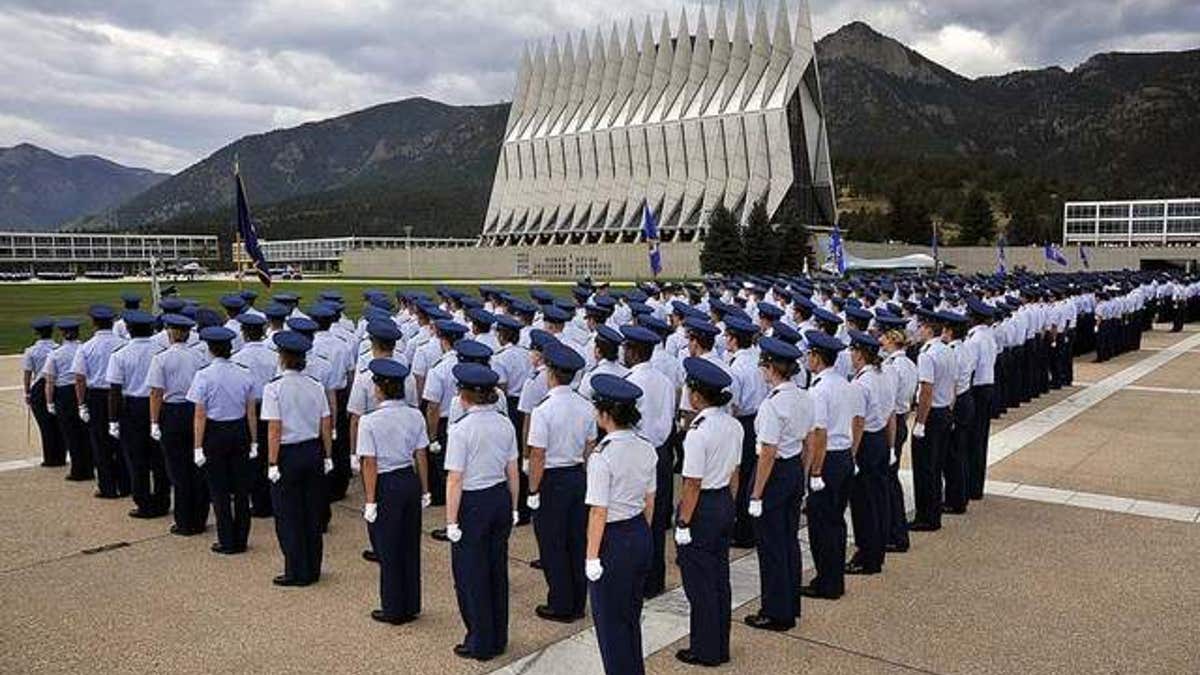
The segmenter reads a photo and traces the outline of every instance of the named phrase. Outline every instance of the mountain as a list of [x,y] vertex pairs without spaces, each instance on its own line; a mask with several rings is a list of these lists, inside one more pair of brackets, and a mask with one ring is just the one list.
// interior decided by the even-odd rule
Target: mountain
[[[452,106],[421,98],[412,98],[301,126],[242,138],[119,207],[115,219],[123,226],[131,224],[159,230],[182,231],[194,226],[210,231],[227,225],[233,195],[231,171],[237,159],[255,217],[261,222],[263,237],[329,236],[337,234],[395,234],[402,224],[413,224],[417,236],[475,235],[482,220],[509,106]],[[95,217],[80,223],[86,227],[113,225],[113,217]]]
[[52,229],[61,222],[119,204],[168,177],[148,170],[126,167],[95,156],[64,157],[30,144],[25,143],[8,148],[0,148],[0,229]]
[[[952,221],[972,186],[985,190],[1005,213],[1038,214],[1027,238],[1037,241],[1053,231],[1063,198],[1190,196],[1200,194],[1200,172],[1194,171],[1200,151],[1200,50],[1141,54],[1113,53],[1096,55],[1071,71],[1056,67],[974,79],[961,76],[858,21],[819,40],[817,50],[834,167],[846,209],[862,203],[896,205],[898,194],[919,198],[918,211]],[[415,97],[327,120],[243,138],[122,205],[115,214],[83,220],[83,227],[137,227],[169,232],[229,231],[232,164],[237,156],[264,238],[397,233],[410,224],[418,236],[477,235],[484,214],[507,113],[507,104],[477,107],[451,106]]]

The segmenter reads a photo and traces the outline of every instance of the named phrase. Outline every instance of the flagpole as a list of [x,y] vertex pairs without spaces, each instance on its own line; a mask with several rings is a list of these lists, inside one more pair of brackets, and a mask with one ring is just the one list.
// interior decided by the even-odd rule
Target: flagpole
[[[244,283],[243,279],[244,275],[243,261],[239,253],[241,250],[240,229],[236,223],[234,225],[234,238],[233,259],[235,270],[235,276],[240,294],[244,289]],[[237,184],[240,180],[239,170],[240,171],[238,155],[235,153],[233,173],[235,180],[235,211],[236,209],[236,192]]]

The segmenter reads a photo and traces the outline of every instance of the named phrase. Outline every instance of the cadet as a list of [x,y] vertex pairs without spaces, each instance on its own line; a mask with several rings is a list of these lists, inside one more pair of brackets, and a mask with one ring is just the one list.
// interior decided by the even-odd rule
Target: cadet
[[652,364],[652,356],[660,341],[659,335],[649,329],[638,326],[623,326],[625,364],[630,370],[626,379],[641,390],[641,395],[636,398],[640,421],[634,425],[638,434],[653,446],[657,455],[655,490],[655,501],[650,522],[653,547],[649,572],[646,576],[644,597],[653,598],[665,590],[665,534],[671,527],[674,487],[674,449],[671,441],[677,394],[671,380]]
[[[524,324],[514,316],[500,315],[496,317],[496,331],[499,347],[491,359],[491,366],[498,376],[500,385],[505,393],[507,413],[518,434],[518,445],[521,456],[524,457],[523,414],[520,409],[520,397],[525,384],[530,378],[533,368],[529,350],[520,344],[522,331]],[[518,510],[520,516],[518,526],[530,523],[530,512],[527,505],[528,479],[526,472],[519,471],[519,493]]]
[[935,531],[940,529],[943,500],[942,465],[947,444],[951,441],[951,407],[954,403],[956,365],[953,354],[941,339],[943,319],[938,315],[922,308],[917,310],[919,321],[919,337],[924,343],[920,348],[917,364],[918,375],[917,408],[913,430],[912,459],[916,515],[909,526],[910,531]]
[[54,323],[52,319],[44,317],[35,319],[30,324],[37,338],[33,345],[25,349],[22,357],[23,383],[25,395],[25,401],[37,423],[40,435],[43,458],[41,467],[56,467],[65,465],[66,461],[65,447],[53,412],[53,399],[47,397],[48,388],[45,383],[43,368],[51,352],[57,347],[52,337]]
[[852,386],[860,390],[864,411],[860,438],[855,455],[856,467],[850,490],[852,523],[854,527],[856,550],[845,570],[849,574],[876,574],[882,570],[888,531],[891,523],[887,483],[887,475],[895,432],[894,415],[896,388],[893,379],[886,377],[881,369],[879,356],[880,342],[868,333],[850,329],[852,364],[857,371]]
[[736,488],[743,433],[742,426],[724,408],[733,396],[728,390],[733,382],[727,371],[705,358],[690,357],[684,360],[690,409],[697,411],[683,441],[683,481],[676,525],[675,538],[684,591],[690,604],[690,645],[674,655],[683,663],[716,666],[728,662],[731,609],[731,590],[729,572],[729,551],[734,519],[733,492]]
[[[452,346],[465,335],[468,330],[466,326],[451,320],[438,320],[435,324],[435,343],[439,351],[439,357],[426,373],[422,393],[428,429],[431,441],[429,448],[430,455],[429,482],[434,505],[446,504],[446,492],[443,448],[448,431],[450,403],[455,394],[452,369],[458,362]],[[441,533],[435,531],[435,538],[441,539]]]
[[656,520],[656,465],[658,461],[653,447],[634,431],[640,416],[637,403],[643,392],[629,380],[602,374],[593,378],[592,393],[598,425],[606,434],[588,460],[586,502],[589,507],[585,572],[588,579],[593,618],[602,661],[606,674],[640,675],[644,670],[641,630],[642,597],[650,580],[652,548],[649,522]]
[[174,524],[170,530],[173,535],[190,536],[205,532],[208,515],[209,498],[204,477],[194,460],[194,405],[187,400],[187,393],[195,375],[202,365],[197,353],[186,345],[194,322],[183,315],[167,314],[163,320],[172,341],[169,348],[153,356],[147,377],[150,388],[151,437],[160,441],[174,495]]
[[262,417],[268,421],[268,478],[271,482],[276,532],[284,558],[284,573],[275,577],[273,583],[280,586],[307,586],[319,581],[323,549],[321,526],[322,513],[328,507],[325,476],[332,471],[331,446],[331,412],[324,385],[311,376],[305,375],[306,357],[311,348],[311,341],[299,333],[287,331],[276,334],[273,339],[278,349],[282,373],[263,388]]
[[241,325],[238,318],[244,310],[246,305],[245,299],[239,294],[234,294],[221,297],[219,301],[222,307],[226,311],[227,319],[224,323],[224,327],[234,332],[235,337],[232,342],[232,351],[235,352],[241,349],[243,342],[240,329]]
[[122,456],[118,440],[108,435],[108,405],[109,387],[106,378],[108,362],[112,352],[124,345],[124,340],[116,335],[112,329],[114,313],[110,308],[99,304],[89,311],[95,330],[92,337],[77,350],[72,364],[79,417],[88,426],[93,462],[97,479],[96,497],[107,499],[120,498],[129,495],[129,475]]
[[488,368],[479,364],[456,364],[453,369],[460,399],[468,413],[448,431],[444,465],[448,473],[446,487],[446,537],[452,543],[451,562],[459,608],[467,633],[462,642],[454,647],[455,655],[485,661],[505,652],[508,636],[508,540],[518,516],[514,504],[518,492],[516,435],[509,418],[490,407],[496,403],[498,376]]
[[967,508],[967,486],[968,458],[971,453],[971,445],[973,438],[976,412],[971,391],[973,376],[977,360],[975,342],[965,343],[962,340],[966,333],[966,316],[947,311],[942,313],[946,326],[943,332],[943,339],[948,345],[954,357],[955,371],[955,395],[953,409],[953,430],[944,459],[943,472],[945,479],[945,498],[944,513],[963,514]]
[[801,463],[803,444],[814,424],[814,406],[809,393],[798,388],[793,379],[798,369],[799,349],[774,337],[760,339],[759,365],[765,382],[772,389],[758,408],[755,421],[757,456],[755,474],[746,478],[752,481],[747,509],[756,529],[761,593],[761,609],[746,617],[744,623],[753,628],[781,631],[794,627],[800,612],[799,576],[802,563],[798,539],[803,470]]
[[[124,311],[133,311],[140,309],[141,296],[134,292],[126,291],[119,294],[123,304]],[[127,341],[130,337],[124,318],[117,318],[113,325],[113,333],[123,341]]]
[[584,574],[587,516],[584,500],[586,489],[584,462],[596,442],[597,433],[593,406],[570,386],[577,372],[584,367],[584,360],[572,349],[560,343],[545,347],[544,357],[548,367],[549,393],[531,412],[527,446],[530,461],[528,507],[534,513],[533,521],[543,572],[548,586],[547,603],[535,607],[536,614],[543,619],[567,623],[583,618],[587,591]]
[[864,413],[854,405],[858,399],[850,384],[834,367],[844,346],[839,339],[819,331],[807,331],[804,336],[809,345],[808,366],[814,377],[809,392],[814,396],[814,425],[807,442],[809,471],[807,511],[809,540],[812,550],[816,575],[808,586],[801,586],[801,595],[836,600],[844,593],[844,579],[847,537],[847,529],[844,517],[849,495],[849,484],[853,471],[853,418]]
[[247,367],[230,361],[235,332],[225,327],[207,327],[200,332],[200,338],[207,343],[212,359],[208,365],[197,372],[187,393],[187,400],[194,405],[194,434],[197,444],[194,450],[194,463],[199,467],[204,467],[216,519],[218,541],[212,545],[211,550],[222,554],[239,554],[246,550],[250,527],[249,495],[254,479],[252,460],[258,456],[256,404],[254,379]]
[[740,457],[738,489],[734,499],[736,508],[732,544],[735,548],[753,548],[756,540],[754,522],[748,511],[751,492],[753,488],[757,448],[755,432],[755,421],[758,407],[767,394],[766,384],[759,370],[759,350],[754,343],[758,330],[754,325],[740,318],[731,317],[726,320],[727,354],[730,374],[737,385],[732,389],[738,393],[732,400],[733,413],[743,428],[743,440]]
[[378,407],[360,420],[357,426],[356,453],[360,460],[365,496],[363,516],[373,534],[372,543],[380,564],[380,587],[381,608],[371,611],[372,620],[397,625],[413,621],[421,611],[421,574],[420,559],[421,511],[430,505],[431,499],[427,489],[427,449],[429,441],[425,423],[419,411],[405,402],[406,379],[410,377],[409,368],[391,358],[375,358],[367,365],[373,377],[374,390],[371,397],[378,400]]
[[[263,339],[267,321],[264,315],[247,310],[237,316],[243,340],[243,347],[231,356],[231,361],[247,369],[253,385],[253,396],[255,401],[256,437],[259,444],[265,443],[267,436],[267,424],[260,416],[263,387],[274,377],[278,364],[278,358]],[[263,518],[272,516],[270,484],[267,478],[267,453],[263,451],[250,458],[249,469],[252,478],[250,492],[251,516]]]
[[133,518],[155,518],[163,516],[170,510],[170,493],[163,455],[155,439],[151,437],[149,406],[150,386],[148,380],[148,372],[153,356],[162,351],[151,337],[155,320],[150,314],[139,311],[127,311],[123,315],[131,340],[110,355],[106,377],[109,387],[109,435],[119,439],[130,474],[131,493],[136,508],[128,513]]
[[[973,324],[967,335],[966,342],[971,345],[976,359],[974,369],[971,392],[976,413],[974,418],[967,457],[967,476],[966,485],[968,499],[982,500],[987,466],[987,451],[990,428],[997,354],[997,344],[990,324],[995,311],[989,306],[973,297],[968,300],[968,308]],[[1066,347],[1064,358],[1069,364],[1072,358],[1070,347]],[[1070,384],[1070,375],[1065,383]]]
[[907,356],[906,349],[907,337],[904,328],[905,320],[898,317],[884,319],[883,326],[887,329],[880,339],[884,356],[882,368],[884,374],[892,379],[896,394],[893,411],[896,428],[892,444],[892,457],[889,463],[887,480],[890,522],[885,530],[886,536],[885,553],[904,553],[909,547],[906,510],[902,486],[899,479],[899,469],[904,446],[908,438],[907,416],[911,409],[917,386],[917,367]]
[[623,338],[620,332],[604,324],[599,324],[592,338],[593,346],[592,353],[593,363],[582,376],[579,383],[578,390],[579,394],[587,400],[591,397],[590,381],[596,374],[608,374],[624,378],[629,372],[627,368],[619,362],[619,357]]
[[79,346],[78,338],[81,323],[76,318],[59,319],[55,324],[62,338],[61,344],[51,352],[45,360],[42,373],[46,379],[45,390],[48,411],[55,416],[61,436],[70,459],[70,470],[65,479],[72,481],[82,481],[91,480],[93,474],[92,455],[86,427],[80,417],[75,388],[75,376],[71,366]]

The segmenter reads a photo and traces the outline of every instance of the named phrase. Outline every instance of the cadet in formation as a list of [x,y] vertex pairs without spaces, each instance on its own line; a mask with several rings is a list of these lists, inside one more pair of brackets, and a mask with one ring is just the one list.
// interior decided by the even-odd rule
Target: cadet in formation
[[70,470],[65,479],[71,481],[86,481],[93,477],[92,454],[86,425],[80,417],[76,392],[75,375],[72,366],[80,345],[78,340],[81,324],[76,318],[59,319],[54,326],[60,331],[61,343],[48,355],[43,367],[43,371],[48,412],[56,419],[60,435],[70,461]]
[[109,385],[106,378],[109,359],[114,351],[122,346],[126,341],[114,333],[113,327],[114,313],[108,306],[96,305],[89,311],[94,327],[93,336],[77,350],[72,364],[79,418],[87,427],[97,483],[96,497],[104,499],[118,499],[129,495],[129,476],[118,440],[108,434],[109,417],[108,412]]
[[57,428],[57,422],[53,413],[54,407],[52,395],[49,395],[44,368],[50,354],[58,345],[53,339],[54,320],[47,317],[33,319],[30,325],[35,337],[35,342],[22,353],[23,386],[26,404],[29,408],[37,424],[41,442],[43,467],[55,467],[64,466],[66,462],[66,451]]

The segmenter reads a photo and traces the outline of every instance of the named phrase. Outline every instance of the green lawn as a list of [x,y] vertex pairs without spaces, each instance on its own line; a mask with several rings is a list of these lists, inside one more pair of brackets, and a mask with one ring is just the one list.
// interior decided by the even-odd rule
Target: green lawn
[[[86,322],[87,309],[91,304],[105,303],[119,310],[121,306],[120,295],[125,290],[134,290],[148,300],[150,293],[149,283],[70,282],[66,283],[37,283],[0,285],[0,354],[19,354],[32,340],[29,321],[37,316],[75,317]],[[337,288],[347,299],[348,312],[357,318],[361,307],[361,294],[364,289],[375,288],[391,292],[399,288],[419,290],[431,293],[436,284],[383,281],[376,283],[341,283],[337,278],[325,281],[303,282],[275,282],[269,291],[256,283],[245,285],[260,293],[256,306],[260,308],[269,303],[269,294],[286,291],[300,294],[302,307],[315,300],[320,290]],[[175,283],[180,297],[195,299],[203,305],[219,309],[218,298],[238,288],[234,281],[197,281]],[[493,284],[526,298],[531,285]],[[558,295],[567,296],[569,292],[564,285],[545,284]],[[477,294],[477,284],[460,283],[451,285]],[[91,329],[85,328],[85,338]],[[164,288],[173,283],[162,283]]]

